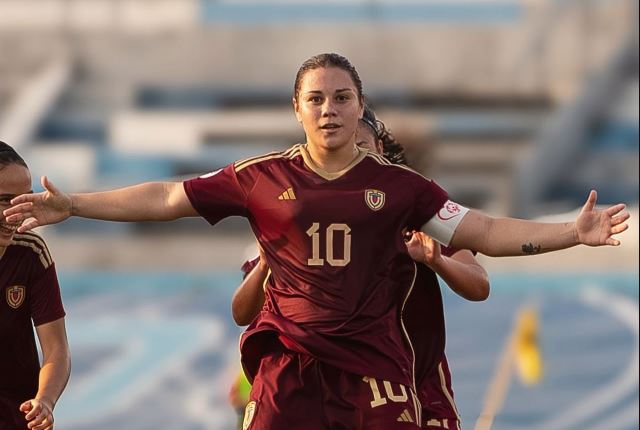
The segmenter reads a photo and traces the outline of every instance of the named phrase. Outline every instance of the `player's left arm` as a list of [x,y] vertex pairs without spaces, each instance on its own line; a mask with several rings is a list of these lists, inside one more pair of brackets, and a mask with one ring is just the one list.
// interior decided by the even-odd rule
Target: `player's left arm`
[[467,250],[458,250],[451,256],[442,255],[440,244],[430,237],[421,232],[414,232],[411,238],[407,244],[408,252],[414,260],[427,265],[444,280],[451,289],[463,298],[473,301],[483,301],[488,297],[490,289],[489,277],[486,271],[479,263],[471,251]]
[[49,430],[54,428],[53,410],[69,379],[71,366],[70,353],[67,338],[64,318],[60,318],[54,321],[36,326],[36,331],[43,355],[43,361],[39,376],[38,390],[34,398],[21,403],[20,410],[24,412],[29,428],[33,430]]
[[[624,204],[613,205],[605,209],[595,209],[597,194],[593,189],[575,222],[557,223],[544,223],[512,218],[494,218],[473,210],[470,210],[459,217],[454,226],[445,226],[452,221],[439,221],[437,215],[426,224],[426,232],[441,242],[459,249],[471,249],[489,256],[517,256],[537,254],[559,250],[582,244],[590,246],[617,246],[621,243],[614,236],[626,230],[629,225],[625,222],[631,217]],[[441,231],[452,232],[449,236]],[[444,223],[445,229],[438,230]]]
[[[258,243],[259,256],[255,265],[247,274],[247,271],[241,284],[236,290],[232,298],[232,316],[235,322],[240,326],[248,325],[255,319],[262,309],[265,299],[264,286],[269,274],[269,269],[264,251],[261,245]],[[251,264],[250,261],[244,264]],[[243,265],[243,271],[245,270]]]
[[250,324],[260,312],[264,304],[265,298],[263,287],[269,272],[269,268],[262,256],[258,263],[247,275],[235,292],[232,299],[232,316],[237,325],[242,326]]

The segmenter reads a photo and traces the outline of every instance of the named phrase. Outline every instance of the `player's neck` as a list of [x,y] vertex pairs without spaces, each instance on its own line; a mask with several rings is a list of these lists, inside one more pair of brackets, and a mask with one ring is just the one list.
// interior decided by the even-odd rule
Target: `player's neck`
[[306,148],[313,163],[318,167],[326,172],[333,173],[341,171],[347,167],[360,154],[356,146],[352,144],[344,145],[343,147],[331,150],[326,149],[313,144],[307,143]]
[[6,247],[0,247],[0,260],[1,260],[5,253],[6,249]]

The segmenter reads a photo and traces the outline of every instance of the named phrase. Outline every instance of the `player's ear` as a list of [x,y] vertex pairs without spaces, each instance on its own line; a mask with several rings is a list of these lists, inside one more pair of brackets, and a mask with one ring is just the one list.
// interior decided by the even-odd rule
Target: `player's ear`
[[384,151],[384,147],[383,143],[381,139],[376,138],[375,141],[376,149],[377,153],[382,155]]
[[363,117],[364,113],[364,104],[362,100],[360,98],[359,103],[359,111],[358,118],[360,121]]
[[294,97],[293,96],[292,101],[293,105],[295,114],[298,122],[301,123],[302,123],[302,119],[301,115],[299,111],[299,106],[296,98]]

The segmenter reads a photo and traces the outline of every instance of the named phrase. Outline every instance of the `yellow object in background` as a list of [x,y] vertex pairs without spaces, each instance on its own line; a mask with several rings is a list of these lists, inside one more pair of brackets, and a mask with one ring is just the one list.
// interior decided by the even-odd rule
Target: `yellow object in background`
[[242,370],[240,370],[237,377],[234,382],[230,390],[229,397],[230,404],[237,410],[244,411],[244,409],[249,400],[249,397],[251,389],[251,385]]
[[539,345],[539,323],[536,309],[532,307],[527,307],[520,312],[517,323],[514,348],[515,348],[515,365],[520,379],[523,384],[528,386],[536,384],[542,379],[543,373],[543,366],[541,353]]

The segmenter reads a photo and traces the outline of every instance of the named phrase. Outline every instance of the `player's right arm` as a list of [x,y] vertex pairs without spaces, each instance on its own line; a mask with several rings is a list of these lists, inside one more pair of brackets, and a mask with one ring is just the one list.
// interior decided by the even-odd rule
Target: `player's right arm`
[[8,222],[23,222],[18,232],[23,232],[39,226],[57,223],[73,216],[113,221],[167,221],[190,216],[199,216],[187,196],[182,182],[150,182],[105,192],[68,194],[58,190],[48,178],[42,177],[41,182],[46,191],[40,193],[20,195],[12,200],[12,207],[4,212]]
[[235,322],[240,326],[249,325],[260,312],[263,306],[265,298],[264,293],[264,284],[268,275],[269,268],[266,262],[262,248],[260,248],[260,256],[256,265],[245,277],[240,285],[235,292],[232,299],[232,315]]
[[442,255],[440,244],[430,237],[421,232],[413,232],[411,238],[407,244],[407,248],[410,255],[415,261],[425,264],[441,277],[452,290],[465,299],[473,301],[483,301],[489,296],[490,286],[488,275],[486,271],[479,263],[472,252],[468,250],[457,250],[450,256]]

